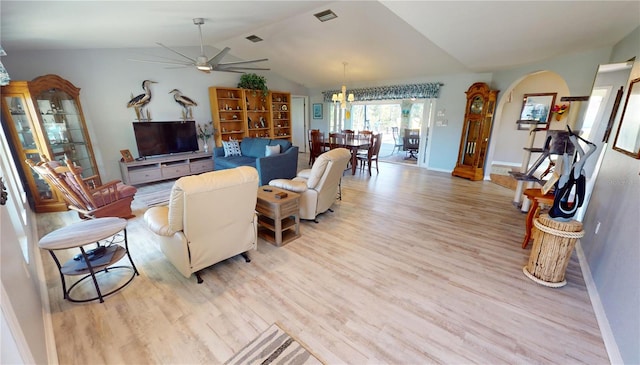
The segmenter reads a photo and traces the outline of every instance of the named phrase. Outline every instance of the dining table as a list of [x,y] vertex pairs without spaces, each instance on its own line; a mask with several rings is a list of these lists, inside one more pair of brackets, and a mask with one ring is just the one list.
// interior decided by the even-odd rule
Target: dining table
[[370,139],[366,138],[336,138],[330,137],[325,139],[322,143],[323,147],[339,147],[349,149],[351,153],[351,167],[352,175],[355,175],[356,170],[357,166],[357,154],[359,150],[367,150],[370,146]]

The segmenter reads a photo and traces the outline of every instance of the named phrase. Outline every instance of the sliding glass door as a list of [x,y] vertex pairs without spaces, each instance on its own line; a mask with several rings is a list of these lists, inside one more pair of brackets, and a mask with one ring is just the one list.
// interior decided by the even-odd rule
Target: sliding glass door
[[[383,145],[380,152],[381,160],[385,157],[391,161],[415,164],[425,167],[427,166],[428,153],[429,119],[432,104],[430,100],[387,100],[371,102],[357,102],[352,104],[350,110],[346,111],[346,117],[344,125],[341,129],[366,130],[371,130],[378,133],[383,133]],[[405,130],[412,130],[420,135],[420,146],[417,152],[417,158],[406,158],[411,155],[403,147],[399,150],[393,147],[398,143],[402,144],[402,140],[405,134]],[[337,123],[332,123],[332,128],[338,128]],[[394,137],[394,130],[398,134]]]

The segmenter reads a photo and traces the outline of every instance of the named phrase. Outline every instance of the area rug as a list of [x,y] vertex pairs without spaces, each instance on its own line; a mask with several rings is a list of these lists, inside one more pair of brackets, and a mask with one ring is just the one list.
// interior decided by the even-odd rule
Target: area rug
[[172,188],[175,184],[176,179],[162,181],[144,184],[137,186],[138,190],[135,196],[135,200],[142,203],[147,207],[162,205],[168,205]]
[[282,329],[278,325],[274,323],[266,330],[241,350],[224,363],[229,365],[234,364],[242,365],[249,364],[286,364],[290,365],[311,364],[323,364],[302,345]]

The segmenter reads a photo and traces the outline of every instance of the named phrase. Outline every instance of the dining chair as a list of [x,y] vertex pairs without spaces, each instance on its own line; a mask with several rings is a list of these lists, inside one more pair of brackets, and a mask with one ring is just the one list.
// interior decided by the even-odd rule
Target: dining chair
[[318,156],[324,152],[323,142],[323,134],[317,129],[313,130],[309,130],[309,146],[310,148],[309,153],[310,157],[309,161],[309,165],[312,165],[315,160]]
[[372,174],[371,169],[373,160],[376,164],[376,170],[379,174],[378,162],[379,150],[380,152],[383,136],[381,132],[377,134],[372,134],[370,146],[366,153],[359,153],[357,156],[358,161],[360,162],[361,171],[364,170],[365,164],[368,168],[368,170],[370,177]]
[[420,129],[404,129],[405,135],[403,141],[404,149],[408,154],[404,159],[417,159],[417,154],[419,149],[420,139]]
[[345,138],[349,140],[350,140],[354,139],[355,135],[355,131],[350,129],[346,129],[341,131],[343,132],[341,133],[345,134]]
[[339,133],[335,132],[329,134],[329,149],[333,149],[342,147],[346,140],[346,134],[344,133]]
[[403,147],[403,141],[401,137],[400,138],[399,128],[397,127],[392,127],[392,134],[394,142],[394,147],[391,154],[392,156],[396,148],[397,148],[399,153]]

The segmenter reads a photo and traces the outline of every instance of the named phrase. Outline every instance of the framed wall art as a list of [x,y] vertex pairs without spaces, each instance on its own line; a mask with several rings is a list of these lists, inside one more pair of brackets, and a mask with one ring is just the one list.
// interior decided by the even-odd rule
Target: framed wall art
[[314,103],[313,106],[313,119],[323,119],[323,111],[322,104],[320,103]]
[[636,159],[640,159],[640,78],[636,78],[630,82],[625,103],[615,139],[613,145],[613,149]]
[[529,129],[529,125],[535,124],[544,129],[548,128],[551,115],[551,111],[554,104],[557,93],[536,93],[532,94],[523,94],[523,103],[519,120],[517,122],[518,129]]
[[124,162],[133,162],[134,160],[134,159],[131,153],[128,149],[124,150],[120,150],[121,155]]

